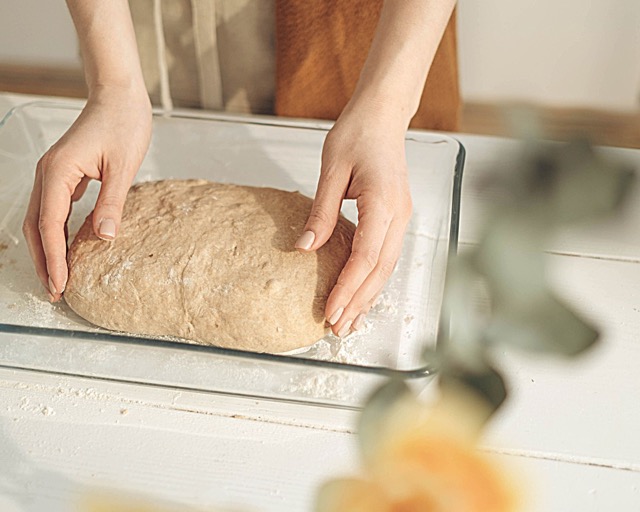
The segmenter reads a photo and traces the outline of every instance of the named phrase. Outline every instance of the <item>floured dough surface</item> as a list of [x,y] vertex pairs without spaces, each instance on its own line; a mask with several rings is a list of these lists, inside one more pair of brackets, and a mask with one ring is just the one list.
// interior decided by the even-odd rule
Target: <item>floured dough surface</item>
[[152,336],[161,335],[176,336],[204,344],[262,352],[285,352],[312,344],[325,335],[324,309],[326,300],[350,254],[354,225],[341,217],[331,239],[316,253],[302,254],[294,249],[295,242],[302,232],[313,201],[301,194],[272,189],[221,184],[200,180],[166,180],[135,185],[129,192],[118,237],[114,242],[102,241],[93,234],[91,215],[86,219],[68,251],[69,279],[64,295],[70,307],[88,321],[108,329]]

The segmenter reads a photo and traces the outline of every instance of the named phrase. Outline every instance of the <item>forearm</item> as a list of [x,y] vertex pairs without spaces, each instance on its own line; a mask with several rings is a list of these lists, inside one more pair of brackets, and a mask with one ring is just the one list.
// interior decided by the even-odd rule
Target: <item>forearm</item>
[[84,63],[85,75],[90,95],[99,88],[114,86],[141,91],[145,90],[131,17],[127,0],[66,0],[79,38],[80,48]]
[[385,0],[374,38],[356,89],[347,109],[360,108],[374,108],[389,114],[406,126],[417,111],[427,75],[456,1],[454,0]]

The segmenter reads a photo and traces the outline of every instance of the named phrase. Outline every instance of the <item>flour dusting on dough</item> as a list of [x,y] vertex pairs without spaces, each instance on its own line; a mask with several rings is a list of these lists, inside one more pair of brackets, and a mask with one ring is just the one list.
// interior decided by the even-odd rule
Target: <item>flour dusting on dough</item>
[[341,216],[331,238],[319,251],[303,254],[294,249],[295,242],[303,231],[313,201],[302,194],[267,188],[247,187],[208,182],[203,180],[167,180],[137,184],[129,192],[118,237],[107,244],[93,234],[91,216],[86,220],[69,250],[70,277],[64,297],[71,308],[87,320],[108,329],[147,336],[169,336],[187,339],[193,342],[253,351],[279,353],[313,344],[326,334],[324,315],[326,300],[349,256],[355,226]]

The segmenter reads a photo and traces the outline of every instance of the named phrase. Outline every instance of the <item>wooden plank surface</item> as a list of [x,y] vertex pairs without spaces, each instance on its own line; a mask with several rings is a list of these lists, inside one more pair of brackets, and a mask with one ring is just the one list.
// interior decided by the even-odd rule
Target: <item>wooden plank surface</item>
[[[115,494],[128,493],[151,496],[155,500],[193,506],[233,505],[243,510],[268,511],[310,511],[317,487],[328,478],[356,472],[359,466],[355,436],[349,433],[288,425],[246,417],[225,415],[238,406],[223,399],[213,400],[206,415],[203,411],[157,407],[163,392],[153,391],[155,398],[151,402],[145,390],[110,384],[96,386],[84,379],[67,378],[61,381],[50,376],[26,377],[22,372],[0,371],[2,402],[0,410],[0,509],[4,512],[65,511],[81,497],[105,489]],[[541,454],[521,453],[500,456],[500,461],[527,491],[526,511],[559,511],[636,510],[640,488],[640,475],[634,471],[615,469],[579,462],[545,458]]]
[[[640,231],[637,227],[640,216],[640,191],[637,185],[635,193],[631,196],[622,216],[585,225],[566,226],[548,243],[547,250],[552,253],[593,257],[625,261],[640,261]],[[505,157],[518,151],[519,144],[516,140],[459,134],[455,136],[467,149],[467,160],[465,165],[462,198],[460,230],[460,243],[476,243],[480,234],[480,229],[497,194],[496,190],[487,184],[487,178],[503,162]],[[640,150],[600,148],[603,153],[629,163],[638,173],[638,185],[640,185]]]
[[636,263],[552,255],[550,280],[557,292],[602,330],[602,338],[599,344],[577,360],[567,361],[514,353],[506,354],[499,360],[511,386],[511,397],[488,433],[489,443],[537,453],[542,456],[628,469],[640,473],[640,411],[637,406],[640,395],[640,373],[637,368],[640,355],[638,336],[640,329],[640,265]]
[[81,380],[70,379],[63,383],[50,381],[57,391],[51,392],[50,386],[14,385],[21,371],[9,380],[3,379],[0,420],[0,495],[17,510],[62,511],[81,496],[101,488],[110,490],[117,494],[124,492],[148,494],[158,499],[199,506],[222,505],[242,506],[261,511],[309,510],[317,484],[330,475],[351,470],[356,466],[352,434],[303,427],[222,414],[156,407],[147,402],[135,392],[116,400],[102,384],[88,388]]

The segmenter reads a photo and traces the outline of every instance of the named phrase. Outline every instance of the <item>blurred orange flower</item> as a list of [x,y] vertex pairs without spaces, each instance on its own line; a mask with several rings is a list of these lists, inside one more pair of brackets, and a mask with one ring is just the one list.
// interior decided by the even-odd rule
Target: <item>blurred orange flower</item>
[[412,396],[402,397],[386,411],[383,417],[375,419],[372,425],[362,424],[360,431],[365,464],[365,477],[359,478],[331,480],[321,488],[316,505],[316,512],[511,512],[517,509],[515,486],[508,479],[505,472],[489,456],[478,451],[476,447],[477,436],[487,413],[478,402],[460,392],[440,400],[434,407],[428,407]]
[[[218,508],[214,509],[210,508],[195,508],[181,504],[164,502],[144,496],[105,490],[96,490],[83,497],[77,507],[78,512],[186,512],[223,512],[223,510]],[[226,512],[231,512],[229,509],[225,509]]]

